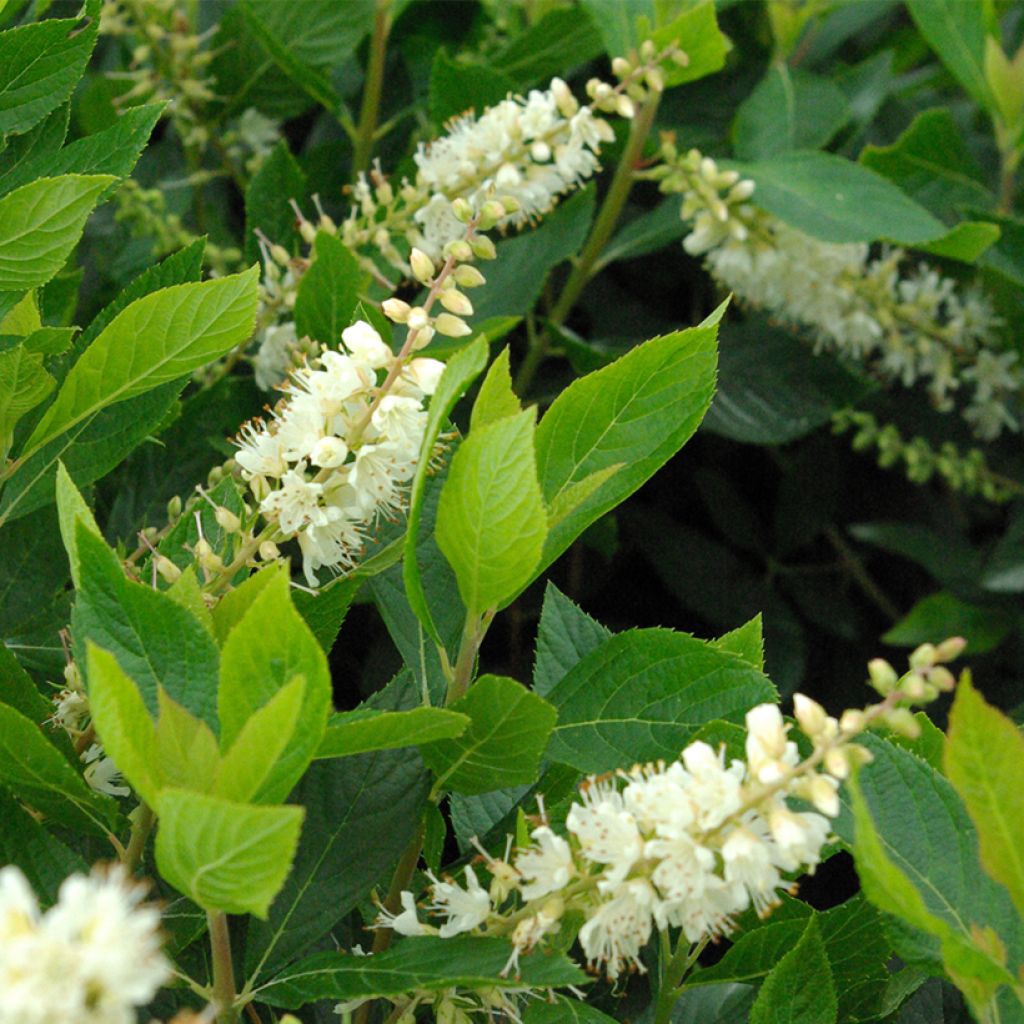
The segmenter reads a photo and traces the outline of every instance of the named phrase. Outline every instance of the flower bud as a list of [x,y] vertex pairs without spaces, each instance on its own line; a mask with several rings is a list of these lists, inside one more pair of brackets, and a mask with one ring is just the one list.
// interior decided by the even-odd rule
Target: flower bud
[[486,283],[486,280],[481,272],[474,266],[467,264],[462,264],[454,269],[452,276],[457,285],[464,288],[473,288],[478,287]]
[[631,74],[633,68],[630,62],[623,57],[619,56],[614,58],[611,65],[612,71],[617,78],[621,79]]
[[410,253],[409,261],[413,274],[420,283],[426,285],[430,283],[434,274],[434,264],[428,255],[418,248],[413,247]]
[[852,745],[845,745],[827,751],[824,757],[824,766],[827,772],[834,777],[841,780],[846,778],[849,774],[850,768],[850,759],[847,752]]
[[955,688],[956,682],[955,678],[951,672],[943,666],[939,665],[932,669],[929,673],[927,681],[939,691],[946,692],[950,692]]
[[835,780],[826,775],[813,775],[808,784],[807,794],[810,801],[818,811],[829,817],[837,817],[840,807]]
[[451,258],[458,262],[465,262],[471,259],[475,250],[470,243],[462,239],[458,239],[449,242],[445,245],[442,251],[445,258]]
[[677,47],[671,54],[671,59],[677,66],[686,67],[689,65],[690,61],[689,55],[683,50]]
[[434,326],[438,333],[448,337],[457,338],[466,336],[471,333],[471,329],[467,323],[458,317],[448,313],[442,313],[435,319]]
[[334,468],[343,464],[350,450],[342,439],[334,436],[329,436],[320,439],[313,447],[310,456],[312,463],[322,468]]
[[418,330],[412,348],[417,351],[427,346],[433,338],[435,332],[434,328],[429,324]]
[[428,325],[430,321],[429,316],[424,308],[420,306],[416,306],[409,309],[406,319],[406,322],[410,330],[420,330]]
[[628,95],[619,95],[615,104],[615,110],[622,118],[630,119],[634,117],[636,110],[633,100]]
[[177,565],[164,555],[157,555],[155,559],[155,566],[158,573],[167,583],[172,584],[181,577],[182,571]]
[[863,731],[867,724],[867,718],[864,712],[858,709],[849,709],[844,711],[840,719],[840,729],[845,734],[855,734]]
[[287,266],[290,260],[290,255],[286,249],[279,244],[273,244],[270,248],[270,254],[272,259],[278,264],[283,267]]
[[219,526],[228,533],[234,533],[239,532],[241,524],[239,518],[227,508],[219,505],[215,510],[215,519]]
[[472,219],[474,211],[472,206],[465,198],[460,196],[452,201],[452,211],[455,217],[462,223],[467,223]]
[[273,542],[268,540],[261,543],[259,547],[259,555],[262,560],[266,562],[274,561],[280,557],[280,552],[278,546]]
[[640,51],[640,56],[643,61],[648,62],[652,61],[657,56],[657,49],[653,40],[647,39],[641,44]]
[[653,91],[657,93],[662,93],[665,88],[665,83],[664,74],[660,67],[653,67],[648,69],[645,75],[646,82]]
[[309,220],[303,219],[299,225],[299,232],[302,239],[307,245],[311,245],[315,242],[317,231],[315,227]]
[[882,658],[874,658],[867,665],[871,685],[882,696],[888,695],[898,683],[898,676],[892,666]]
[[795,716],[801,728],[805,734],[812,738],[818,736],[824,732],[826,728],[828,717],[823,707],[819,703],[800,693],[795,693],[793,699]]
[[920,725],[910,710],[906,708],[896,708],[886,714],[885,719],[886,724],[895,732],[910,739],[917,739],[920,734]]
[[556,77],[550,82],[550,88],[556,104],[563,117],[569,118],[576,114],[579,108],[578,102],[565,81]]
[[484,235],[474,237],[470,243],[472,253],[478,258],[486,260],[491,260],[496,258],[496,250],[493,241],[488,237]]
[[330,216],[325,213],[321,213],[319,219],[319,229],[333,235],[337,235],[337,225]]
[[954,660],[961,654],[968,643],[963,637],[958,636],[947,639],[935,647],[935,662],[946,662]]
[[411,309],[409,304],[397,298],[389,298],[382,303],[382,310],[386,317],[396,323],[406,323],[408,319]]
[[937,648],[929,642],[921,645],[912,652],[909,658],[909,664],[912,669],[919,669],[928,668],[935,664],[937,660]]
[[167,507],[167,516],[169,523],[173,523],[180,517],[182,510],[182,501],[180,496],[176,495],[169,500]]
[[453,313],[463,316],[468,316],[473,314],[473,306],[469,299],[461,292],[454,288],[450,288],[440,292],[439,299],[444,308]]
[[901,694],[907,699],[915,703],[920,703],[924,702],[929,689],[928,685],[922,677],[913,673],[909,673],[904,679],[901,685],[900,690]]

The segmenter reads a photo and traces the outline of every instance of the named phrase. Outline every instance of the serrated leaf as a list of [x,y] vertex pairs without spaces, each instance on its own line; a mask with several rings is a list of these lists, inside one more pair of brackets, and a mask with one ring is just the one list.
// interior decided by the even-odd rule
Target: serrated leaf
[[764,647],[762,617],[759,613],[744,625],[735,629],[712,641],[715,646],[722,650],[735,654],[761,672],[764,668]]
[[0,134],[16,134],[26,131],[68,99],[82,75],[96,40],[99,25],[100,3],[92,2],[86,5],[86,18],[53,19],[26,25],[0,33]]
[[80,519],[93,533],[99,536],[100,531],[92,512],[61,462],[57,465],[56,496],[58,519],[61,536],[68,555],[72,581],[77,589],[80,585],[80,564],[77,548],[77,523]]
[[647,341],[610,365],[575,381],[556,398],[539,424],[536,435],[537,471],[546,504],[552,507],[570,487],[594,473],[620,463],[622,467],[548,532],[541,565],[550,565],[586,527],[630,495],[690,438],[708,407],[713,392],[716,362],[714,326],[693,328]]
[[266,918],[269,906],[283,885],[291,867],[304,814],[303,808],[291,806],[258,807],[182,790],[168,789],[161,791],[157,803],[159,825],[156,841],[156,861],[162,876],[177,889],[205,909]]
[[0,291],[17,291],[36,287],[46,282],[60,270],[82,233],[85,222],[100,196],[116,179],[109,175],[64,175],[40,179],[13,191],[0,199]]
[[20,344],[0,353],[0,457],[4,457],[9,450],[14,438],[14,429],[21,417],[41,403],[55,386],[55,379],[45,370],[43,353],[30,352],[24,344]]
[[154,766],[159,774],[162,786],[188,789],[198,792],[208,792],[215,778],[219,760],[218,741],[209,725],[189,712],[160,688],[157,695],[158,718],[154,736]]
[[329,720],[326,732],[316,754],[317,758],[344,757],[375,750],[397,749],[458,736],[465,732],[471,721],[466,715],[455,710],[430,707],[421,707],[403,711],[384,711],[374,708],[358,708],[352,711],[333,714]]
[[513,390],[510,369],[509,348],[505,347],[492,362],[484,378],[474,402],[470,423],[470,434],[474,430],[506,417],[515,415],[521,411],[521,403]]
[[301,204],[305,197],[306,177],[283,139],[275,145],[252,178],[245,191],[245,218],[246,226],[244,252],[246,261],[252,262],[260,259],[260,250],[255,232],[259,230],[273,241],[288,249],[297,236],[295,228],[295,216],[288,200]]
[[367,275],[357,259],[339,239],[329,233],[320,231],[315,240],[315,259],[308,271],[302,275],[298,287],[294,313],[296,329],[300,337],[307,336],[325,346],[338,347],[342,331],[350,325]]
[[306,680],[305,693],[293,741],[274,766],[258,793],[260,800],[282,800],[302,775],[319,746],[324,733],[331,700],[331,683],[325,655],[312,633],[290,601],[287,567],[278,566],[228,635],[222,649],[218,706],[222,742],[227,748],[234,742],[251,716],[268,703],[275,694],[300,674]]
[[25,444],[23,457],[39,449],[42,445],[105,407],[121,402],[181,377],[246,340],[253,330],[258,294],[258,267],[253,267],[243,273],[199,283],[173,286],[140,298],[118,313],[82,354],[66,377],[56,398]]
[[555,707],[508,676],[484,675],[473,684],[466,695],[451,705],[451,710],[467,716],[471,724],[459,736],[422,745],[421,752],[425,762],[436,775],[434,791],[476,794],[535,781],[539,771],[539,766],[557,717]]
[[26,671],[19,663],[6,644],[0,641],[0,703],[14,708],[37,725],[41,725],[53,716],[54,706],[42,694]]
[[93,791],[58,749],[43,734],[38,726],[14,708],[0,703],[0,783],[26,804],[58,823],[93,835],[104,836],[115,827],[118,816],[117,804],[112,798]]
[[977,829],[982,864],[991,877],[1006,886],[1019,912],[1024,915],[1024,808],[1024,738],[1012,720],[987,703],[974,688],[969,677],[960,679],[951,713],[944,760],[948,777],[962,799]]
[[750,1024],[836,1024],[838,1008],[835,988],[817,917],[813,915],[808,921],[797,943],[768,974],[751,1009]]
[[604,772],[662,758],[675,759],[695,731],[711,718],[739,722],[753,705],[778,699],[768,678],[740,658],[685,634],[655,628],[617,633],[579,661],[547,695],[559,712],[547,756],[583,771]]
[[479,116],[485,108],[495,105],[516,92],[516,82],[490,63],[486,64],[451,59],[443,47],[435,52],[431,66],[429,86],[429,107],[431,119],[438,126],[452,118],[473,111]]
[[337,580],[312,592],[297,590],[292,596],[296,608],[311,630],[324,651],[329,654],[346,617],[348,611],[360,588],[362,580],[358,578]]
[[437,544],[456,573],[461,597],[471,615],[504,606],[535,577],[547,534],[546,513],[538,482],[534,451],[535,410],[528,410],[490,424],[471,434],[455,452],[439,502],[436,532]]
[[537,633],[535,661],[533,671],[533,688],[540,696],[547,696],[556,685],[582,658],[601,645],[612,635],[611,631],[588,615],[549,581],[546,586]]
[[259,1000],[275,1007],[295,1008],[320,999],[347,1001],[397,995],[416,990],[439,991],[450,988],[543,988],[586,983],[586,975],[565,956],[537,951],[520,957],[516,974],[502,971],[511,953],[511,945],[504,939],[465,935],[443,939],[433,936],[409,938],[395,948],[364,958],[336,952],[319,953],[282,971],[268,984],[257,989]]
[[949,70],[973,98],[985,109],[992,109],[993,100],[984,69],[984,47],[987,32],[985,22],[985,5],[981,3],[963,3],[958,0],[908,0],[907,6],[919,31]]
[[972,654],[981,654],[998,646],[1013,628],[1013,617],[1003,608],[974,605],[961,600],[948,591],[941,591],[918,600],[907,614],[888,630],[882,637],[883,642],[891,645],[915,647],[924,642],[937,643],[952,635],[959,635],[965,638]]
[[34,164],[54,157],[60,149],[67,135],[70,107],[66,104],[59,107],[29,130],[17,136],[9,137],[0,157],[0,194],[4,194],[12,188],[42,175],[30,172],[30,176],[25,176],[22,170]]

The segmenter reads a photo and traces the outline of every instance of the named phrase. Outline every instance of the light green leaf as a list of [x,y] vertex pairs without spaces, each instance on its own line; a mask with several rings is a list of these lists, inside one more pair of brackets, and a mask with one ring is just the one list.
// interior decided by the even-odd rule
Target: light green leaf
[[206,603],[198,578],[195,563],[186,567],[178,578],[167,588],[166,593],[170,598],[183,607],[189,610],[196,619],[212,636],[214,632],[213,621],[210,608]]
[[986,222],[964,221],[954,226],[949,232],[933,242],[921,243],[916,246],[920,251],[966,263],[974,263],[1001,238],[1001,229],[995,224]]
[[558,508],[564,492],[592,474],[618,464],[624,467],[610,476],[573,511],[552,527],[546,539],[541,566],[550,565],[587,526],[628,497],[675,453],[693,433],[707,409],[713,392],[716,363],[714,325],[689,329],[650,340],[611,364],[574,382],[556,398],[541,421],[536,432],[537,471],[546,504]]
[[722,68],[730,45],[717,27],[714,0],[704,0],[691,6],[670,22],[657,28],[650,36],[659,50],[673,43],[678,44],[688,56],[688,63],[684,66],[668,63],[664,66],[666,87],[673,87],[702,78]]
[[488,354],[487,337],[480,335],[450,358],[431,399],[415,476],[411,485],[403,565],[403,580],[409,604],[421,624],[435,642],[440,643],[440,637],[428,604],[421,575],[417,551],[419,529],[431,455],[440,432],[456,403],[486,365]]
[[987,703],[974,688],[969,677],[960,679],[951,713],[944,760],[948,777],[962,799],[977,829],[982,864],[991,876],[1007,888],[1019,912],[1024,916],[1024,816],[1021,801],[1024,796],[1024,738],[1012,720]]
[[993,110],[993,101],[984,71],[984,53],[986,32],[984,3],[959,0],[907,0],[907,5],[918,29],[943,63],[973,98],[985,109]]
[[56,495],[59,527],[68,556],[72,580],[76,588],[80,587],[80,565],[77,550],[77,531],[76,524],[80,519],[97,537],[102,534],[90,509],[61,462],[57,464]]
[[154,738],[154,763],[163,786],[182,788],[198,792],[207,792],[212,788],[219,761],[218,742],[211,728],[167,695],[161,687],[158,691],[158,717]]
[[539,694],[546,697],[561,679],[586,655],[598,647],[612,635],[611,631],[588,615],[549,581],[546,587],[538,628],[533,676],[533,689]]
[[797,149],[816,149],[827,144],[849,119],[848,102],[842,91],[829,79],[777,62],[770,66],[764,77],[738,109],[733,127],[734,150],[737,158],[744,160],[759,160]]
[[430,707],[422,707],[403,711],[384,711],[373,708],[358,708],[353,711],[333,714],[328,722],[327,730],[316,754],[317,758],[343,757],[374,750],[397,749],[461,735],[471,723],[467,716],[454,710]]
[[70,370],[56,398],[27,441],[23,456],[37,450],[45,443],[105,407],[126,400],[181,377],[245,341],[252,332],[258,298],[258,267],[253,267],[243,273],[199,283],[173,286],[136,300],[118,314],[93,341]]
[[534,452],[535,410],[531,409],[492,423],[471,434],[456,451],[439,502],[436,535],[438,545],[456,573],[461,597],[471,615],[493,608],[502,607],[535,577],[547,534],[546,514],[537,475]]
[[89,699],[91,716],[107,756],[111,757],[124,777],[147,804],[154,807],[162,781],[157,767],[155,725],[136,684],[125,674],[112,654],[90,642],[87,646],[87,670],[90,683]]
[[470,726],[458,737],[421,745],[421,753],[426,764],[436,774],[435,792],[453,791],[465,794],[479,794],[514,785],[534,782],[539,772],[539,766],[557,717],[555,707],[508,676],[484,675],[475,682],[466,695],[452,705],[451,709],[469,717]]
[[273,768],[293,738],[305,695],[305,678],[297,675],[245,722],[233,743],[221,758],[212,787],[213,794],[229,800],[259,802],[256,798]]
[[81,235],[85,222],[100,196],[116,179],[109,175],[65,175],[40,179],[11,192],[0,200],[0,291],[14,291],[33,288],[46,282],[60,270]]
[[236,740],[248,720],[299,674],[305,678],[306,687],[293,740],[274,766],[258,793],[260,801],[282,800],[299,779],[318,749],[324,733],[331,700],[331,683],[325,655],[313,634],[291,603],[287,567],[279,566],[254,598],[242,617],[228,635],[222,650],[218,705],[222,743],[226,750]]
[[23,415],[41,403],[55,386],[55,379],[44,369],[44,354],[29,351],[23,343],[0,353],[0,458],[5,457],[13,442],[14,428]]
[[712,641],[714,646],[738,656],[758,670],[764,671],[764,644],[762,624],[762,617],[760,613],[745,624]]
[[603,772],[661,758],[675,759],[695,731],[713,718],[739,723],[753,705],[778,699],[769,680],[742,658],[685,634],[659,629],[644,629],[615,634],[577,663],[546,696],[559,711],[547,756],[586,772]]
[[796,228],[814,237],[831,242],[862,242],[883,239],[909,245],[933,241],[948,233],[946,226],[887,179],[860,165],[828,153],[805,151],[784,154],[768,159],[736,165],[737,170],[757,183],[752,202]]
[[358,260],[341,241],[331,234],[322,231],[317,234],[315,245],[315,259],[308,271],[300,278],[294,313],[296,329],[300,337],[306,336],[328,347],[337,347],[341,339],[341,332],[350,325],[366,275]]
[[117,803],[111,798],[93,791],[57,748],[47,740],[38,726],[12,707],[0,703],[0,783],[26,804],[59,823],[93,835],[104,836],[113,829],[118,817]]
[[233,629],[240,622],[260,593],[284,571],[283,566],[273,563],[254,573],[237,586],[225,593],[211,610],[215,636],[221,648]]
[[540,988],[586,984],[586,974],[563,955],[537,951],[521,957],[515,974],[503,970],[511,952],[511,945],[503,939],[478,936],[460,935],[444,939],[435,936],[411,937],[394,948],[370,957],[358,957],[337,952],[318,953],[285,969],[269,983],[256,990],[257,998],[268,1005],[285,1008],[296,1008],[321,999],[348,1000],[393,996],[420,989],[433,992],[451,988]]
[[967,639],[971,654],[980,654],[992,649],[1000,644],[1013,627],[1013,617],[1004,608],[979,606],[962,601],[948,591],[941,591],[919,600],[907,614],[882,636],[883,642],[891,645],[915,647],[924,642],[938,643],[950,636],[959,635]]
[[165,789],[156,801],[159,825],[156,841],[156,860],[162,877],[204,909],[266,918],[269,907],[290,872],[305,809],[291,806],[258,807],[182,790]]
[[26,25],[0,33],[0,135],[25,132],[68,99],[82,75],[96,40],[99,25],[100,3],[92,2],[86,6],[86,18],[53,19]]
[[838,1007],[835,988],[817,917],[811,915],[798,942],[771,970],[761,987],[750,1013],[750,1024],[836,1024]]
[[513,416],[521,411],[521,403],[513,390],[510,369],[509,348],[505,347],[493,361],[482,383],[474,403],[470,423],[470,433],[491,423],[509,416]]

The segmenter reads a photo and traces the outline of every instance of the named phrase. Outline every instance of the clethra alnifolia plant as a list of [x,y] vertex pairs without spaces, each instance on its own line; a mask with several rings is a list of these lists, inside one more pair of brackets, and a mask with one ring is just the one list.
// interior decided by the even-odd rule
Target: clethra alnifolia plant
[[[1019,643],[1021,390],[1017,173],[1024,135],[1024,66],[1015,11],[935,0],[855,7],[818,0],[509,3],[378,0],[196,3],[87,0],[0,8],[0,1024],[560,1024],[566,1022],[861,1024],[1024,1020],[1024,828]],[[868,704],[858,665],[883,645],[908,649],[867,663]],[[887,475],[854,454],[868,448],[907,476]],[[950,666],[967,652],[986,692]]]

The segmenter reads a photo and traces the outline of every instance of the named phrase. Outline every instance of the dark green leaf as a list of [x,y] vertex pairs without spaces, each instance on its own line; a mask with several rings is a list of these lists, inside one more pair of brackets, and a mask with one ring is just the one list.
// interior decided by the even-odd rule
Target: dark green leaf
[[894,625],[882,637],[883,642],[894,645],[915,647],[926,642],[937,643],[951,636],[959,635],[967,639],[971,654],[979,654],[992,649],[1000,644],[1013,627],[1013,617],[1003,608],[978,606],[962,601],[947,591],[940,591],[916,602],[907,615]]
[[327,347],[337,347],[341,340],[341,332],[350,325],[366,275],[356,258],[340,240],[324,231],[317,235],[315,246],[315,261],[300,280],[295,307],[295,325],[299,336],[307,336]]
[[432,120],[439,126],[450,119],[472,111],[479,116],[485,108],[497,104],[516,91],[516,82],[501,71],[488,64],[484,64],[452,60],[442,47],[436,51],[431,68],[429,95],[429,107]]
[[838,1010],[835,986],[817,919],[812,916],[808,921],[797,944],[776,964],[766,978],[751,1009],[750,1024],[835,1024]]
[[589,616],[549,581],[546,587],[538,628],[533,676],[533,689],[542,696],[547,696],[568,672],[585,656],[598,647],[612,635],[611,631]]

